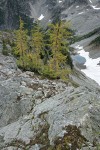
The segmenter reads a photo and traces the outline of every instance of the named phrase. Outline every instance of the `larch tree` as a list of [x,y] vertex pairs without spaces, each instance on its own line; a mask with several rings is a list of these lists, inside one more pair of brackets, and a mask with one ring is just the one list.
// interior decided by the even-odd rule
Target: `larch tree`
[[41,55],[43,52],[44,46],[43,35],[44,35],[41,28],[39,24],[39,23],[38,21],[32,31],[32,43],[33,51],[32,49],[33,55],[33,64],[36,69],[39,69],[40,67],[40,70],[43,65],[42,58],[41,60]]
[[28,62],[27,59],[27,55],[28,45],[28,41],[27,30],[24,29],[24,23],[22,19],[20,17],[20,24],[19,29],[15,32],[16,36],[16,41],[15,45],[16,45],[14,50],[15,54],[19,56],[18,63],[18,65],[24,69],[26,68]]
[[64,73],[64,68],[66,61],[67,56],[63,55],[63,50],[65,51],[69,50],[68,49],[67,43],[68,44],[67,38],[71,35],[69,31],[68,32],[69,24],[70,23],[61,22],[62,21],[58,22],[59,23],[49,25],[50,30],[49,28],[50,43],[50,47],[52,52],[52,56],[50,60],[49,61],[49,69],[53,72],[54,72],[59,75],[60,74],[62,74],[62,69]]

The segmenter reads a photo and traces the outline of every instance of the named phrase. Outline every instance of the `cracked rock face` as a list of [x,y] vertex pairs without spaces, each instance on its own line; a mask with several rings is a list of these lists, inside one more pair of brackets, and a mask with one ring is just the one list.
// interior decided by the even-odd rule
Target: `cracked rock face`
[[[94,150],[99,149],[100,143],[100,88],[95,82],[81,74],[80,71],[76,71],[73,75],[70,75],[71,80],[75,84],[69,83],[65,83],[59,80],[51,81],[53,80],[43,79],[39,76],[37,76],[32,72],[23,72],[17,68],[16,61],[13,57],[9,56],[5,56],[1,54],[2,50],[2,42],[0,42],[0,150],[50,150],[61,149],[59,150],[68,149],[75,150],[79,149],[84,150]],[[10,0],[6,1],[0,1],[0,28],[3,29],[8,28],[6,29],[18,28],[18,18],[20,13],[25,20],[27,16],[33,23],[33,20],[39,18],[42,13],[45,17],[40,21],[44,24],[55,19],[56,15],[60,15],[62,19],[71,20],[75,30],[77,30],[77,34],[82,35],[91,31],[100,26],[100,10],[96,10],[91,7],[91,3],[99,7],[99,1],[90,0],[63,0],[59,4],[59,1],[51,0],[53,1],[47,0],[39,1],[41,0],[19,1]],[[1,16],[5,16],[2,18],[1,20]]]
[[39,80],[39,78],[34,76],[34,73],[30,72],[28,72],[22,73],[17,67],[14,58],[8,56],[6,57],[2,55],[0,57],[0,93],[1,111],[0,117],[1,121],[0,126],[3,126],[8,124],[19,118],[22,115],[28,114],[31,110],[32,109],[34,104],[36,103],[36,104],[40,103],[45,100],[45,99],[55,95],[66,89],[66,84],[59,82],[58,83],[47,80]]
[[[96,146],[100,141],[99,133],[100,129],[100,89],[94,82],[90,82],[95,88],[86,84],[92,80],[87,81],[84,76],[80,76],[81,83],[75,88],[71,83],[69,84],[64,83],[59,80],[55,81],[50,80],[46,79],[42,79],[38,76],[31,72],[22,72],[17,68],[14,57],[0,55],[0,115],[0,150],[21,150],[25,149],[32,150],[47,150],[48,148],[57,149],[57,145],[61,147],[62,140],[64,143],[67,138],[67,145],[72,149],[73,145],[75,146],[72,142],[77,135],[77,140],[75,140],[77,144],[74,148],[84,147],[84,149],[89,150],[95,150]],[[82,80],[84,80],[84,85],[82,85]],[[73,78],[77,81],[73,76]]]

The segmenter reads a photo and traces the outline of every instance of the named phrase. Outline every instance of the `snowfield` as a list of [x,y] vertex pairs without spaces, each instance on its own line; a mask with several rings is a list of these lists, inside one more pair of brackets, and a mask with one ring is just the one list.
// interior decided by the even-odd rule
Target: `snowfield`
[[99,66],[100,61],[100,57],[96,59],[93,59],[89,57],[89,52],[85,52],[84,48],[82,46],[79,45],[75,47],[80,51],[78,51],[79,55],[85,58],[86,60],[85,64],[84,64],[86,67],[86,69],[81,69],[82,73],[83,72],[89,77],[94,80],[100,85],[100,64]]

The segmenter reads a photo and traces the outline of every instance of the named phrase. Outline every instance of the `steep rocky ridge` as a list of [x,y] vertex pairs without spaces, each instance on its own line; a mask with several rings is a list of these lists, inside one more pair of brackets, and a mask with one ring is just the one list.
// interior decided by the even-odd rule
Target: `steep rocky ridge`
[[[75,150],[79,149],[84,150],[96,150],[100,149],[100,88],[97,83],[92,80],[84,75],[80,70],[74,69],[73,73],[70,77],[70,81],[66,83],[59,80],[54,80],[56,81],[41,78],[41,77],[31,72],[23,72],[17,68],[16,61],[12,56],[6,56],[2,55],[2,41],[0,41],[0,150],[55,150],[62,149]],[[100,10],[93,9],[91,5],[99,7],[100,0],[62,0],[62,2],[53,0],[45,0],[41,1],[34,0],[26,1],[2,0],[0,3],[0,11],[2,12],[0,18],[2,17],[0,24],[0,29],[10,29],[18,27],[18,19],[19,15],[23,16],[24,20],[29,19],[33,22],[33,20],[39,18],[42,13],[44,17],[41,21],[43,25],[49,21],[54,19],[60,15],[62,19],[71,20],[73,29],[75,29],[77,35],[83,35],[92,31],[100,26],[100,21],[99,23],[100,15]],[[90,50],[93,46],[89,45],[98,35],[97,33],[92,36],[77,43],[72,46],[79,45],[83,45],[86,50]],[[99,52],[95,56],[97,59]],[[92,58],[95,55],[91,54]],[[80,14],[78,13],[84,12],[84,13]],[[91,51],[94,53],[94,49]]]
[[[99,132],[100,130],[100,88],[95,82],[88,78],[78,70],[74,71],[74,74],[70,76],[71,80],[73,83],[69,81],[65,83],[59,80],[54,81],[46,79],[43,79],[31,72],[23,72],[16,67],[15,59],[11,56],[5,56],[0,53],[0,150],[41,150],[54,149],[52,150],[58,149],[58,146],[63,148],[64,145],[70,149],[74,149],[93,150],[97,149],[97,146],[99,146],[100,140]],[[66,140],[65,145],[61,144]],[[71,142],[75,139],[75,143]]]

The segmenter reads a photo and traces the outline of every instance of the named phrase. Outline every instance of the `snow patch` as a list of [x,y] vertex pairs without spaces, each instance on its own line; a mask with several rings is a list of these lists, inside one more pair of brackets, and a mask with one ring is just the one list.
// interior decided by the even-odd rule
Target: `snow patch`
[[81,12],[79,13],[77,14],[79,15],[84,13],[86,12]]
[[97,64],[100,62],[100,57],[96,59],[93,59],[89,57],[89,52],[85,52],[85,51],[82,46],[79,45],[75,47],[80,50],[79,51],[78,53],[81,54],[79,55],[85,58],[86,60],[85,64],[84,64],[86,67],[86,69],[82,69],[81,71],[83,72],[89,77],[94,80],[100,85],[100,65]]
[[79,8],[79,6],[76,6],[76,8]]
[[100,7],[97,8],[97,6],[91,5],[92,8],[96,10],[100,10]]
[[61,2],[63,1],[59,0],[59,3],[63,3]]
[[90,2],[91,4],[92,2],[93,1],[89,0]]
[[94,6],[92,0],[89,0],[90,4],[91,2],[91,7],[96,10],[100,10],[100,7]]
[[42,20],[44,17],[44,15],[42,13],[39,18],[38,19],[38,20]]

